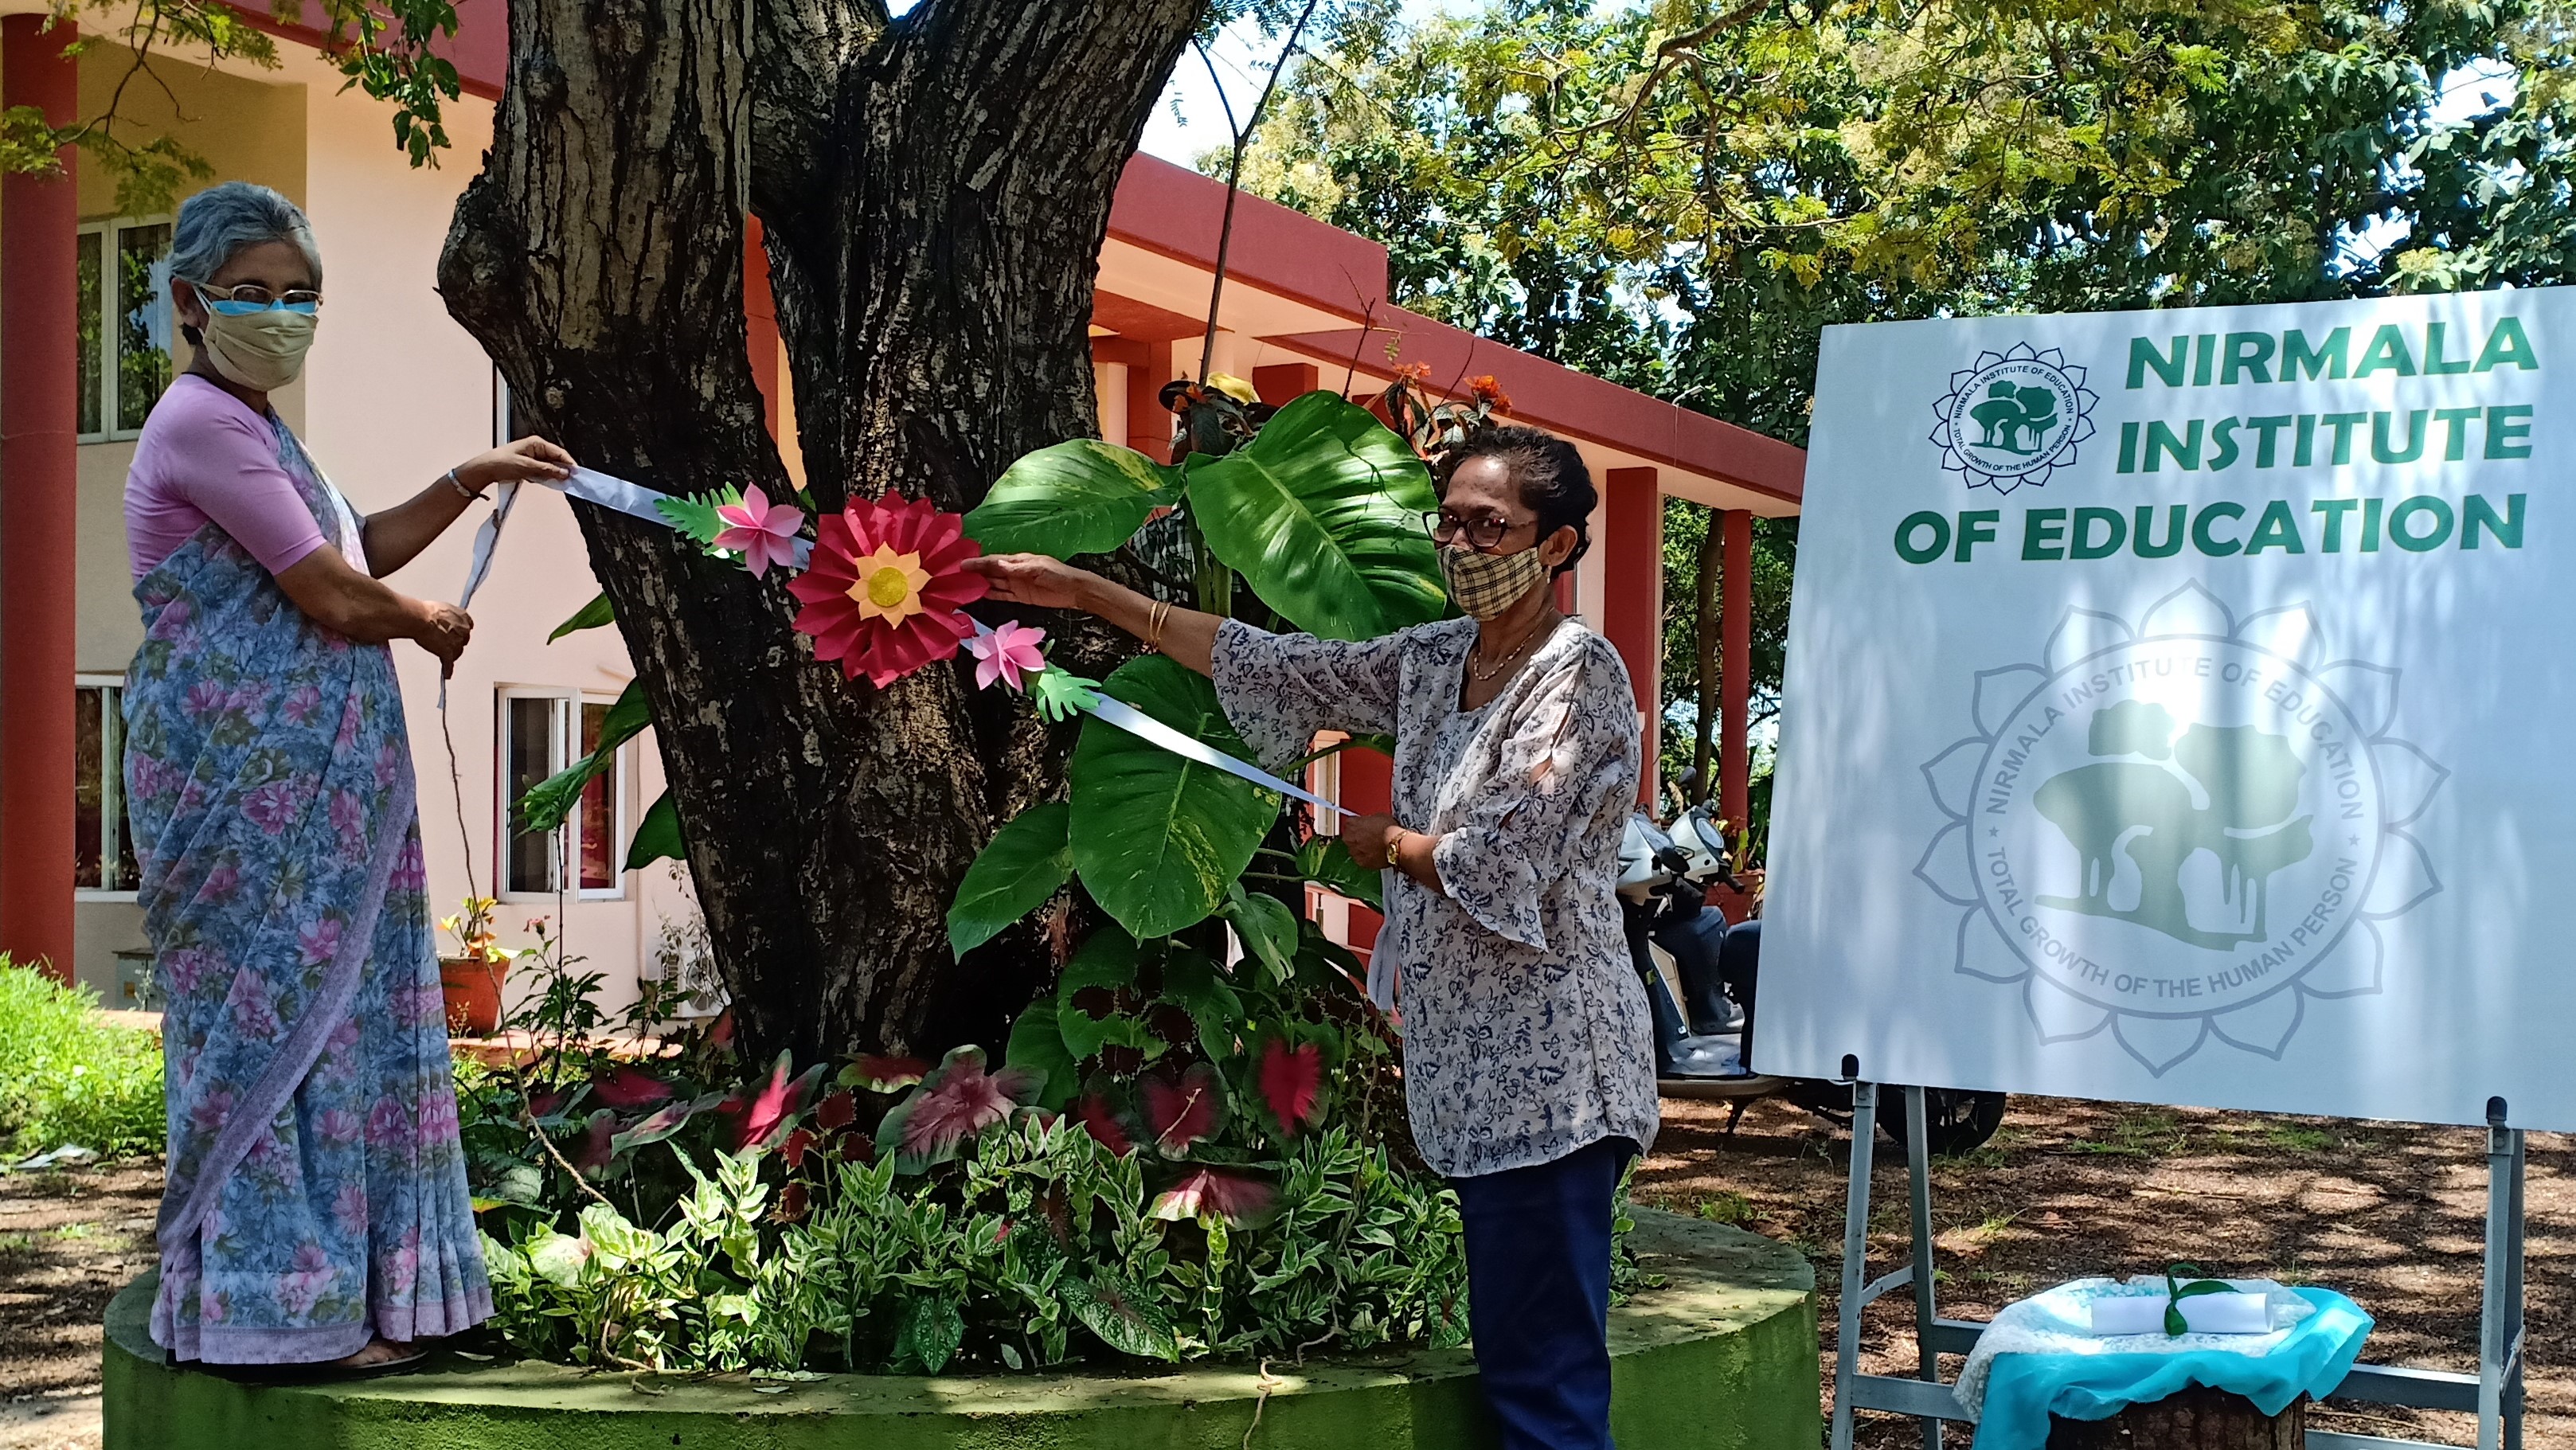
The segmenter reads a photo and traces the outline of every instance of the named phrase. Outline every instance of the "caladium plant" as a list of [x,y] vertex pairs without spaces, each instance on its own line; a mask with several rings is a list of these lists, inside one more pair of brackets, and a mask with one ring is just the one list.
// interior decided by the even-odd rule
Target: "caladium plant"
[[918,1173],[955,1158],[964,1145],[983,1130],[1008,1118],[1015,1110],[1033,1101],[1044,1082],[1043,1075],[1027,1068],[1006,1068],[998,1073],[988,1073],[983,1049],[969,1045],[953,1049],[913,1092],[886,1115],[875,1139],[880,1153],[892,1155],[898,1173]]
[[1286,1139],[1293,1139],[1301,1128],[1312,1128],[1323,1119],[1324,1054],[1321,1045],[1314,1042],[1292,1043],[1283,1036],[1271,1035],[1264,1040],[1257,1059],[1258,1084],[1263,1102]]
[[1242,1172],[1212,1167],[1195,1167],[1156,1197],[1151,1216],[1168,1221],[1191,1219],[1222,1222],[1231,1229],[1257,1227],[1268,1222],[1279,1210],[1279,1191],[1272,1182]]
[[1167,1158],[1180,1158],[1215,1135],[1225,1124],[1227,1104],[1223,1082],[1214,1066],[1200,1062],[1181,1074],[1177,1081],[1159,1075],[1139,1079],[1138,1090],[1147,1132],[1156,1148]]

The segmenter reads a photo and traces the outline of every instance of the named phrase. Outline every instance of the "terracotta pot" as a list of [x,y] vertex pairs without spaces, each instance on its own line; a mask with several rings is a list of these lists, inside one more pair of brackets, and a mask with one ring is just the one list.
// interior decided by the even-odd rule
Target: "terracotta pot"
[[445,1010],[451,1036],[477,1038],[490,1037],[498,1031],[501,1013],[501,985],[508,972],[509,961],[490,962],[470,957],[441,957],[440,964]]

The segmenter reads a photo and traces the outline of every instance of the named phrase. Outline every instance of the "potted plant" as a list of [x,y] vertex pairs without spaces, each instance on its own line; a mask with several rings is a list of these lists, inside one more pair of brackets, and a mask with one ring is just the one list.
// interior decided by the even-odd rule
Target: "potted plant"
[[440,955],[441,981],[447,1020],[452,1037],[489,1037],[498,1030],[502,1006],[501,989],[513,954],[498,945],[494,925],[497,900],[468,895],[460,912],[440,920],[440,928],[456,941],[456,950]]

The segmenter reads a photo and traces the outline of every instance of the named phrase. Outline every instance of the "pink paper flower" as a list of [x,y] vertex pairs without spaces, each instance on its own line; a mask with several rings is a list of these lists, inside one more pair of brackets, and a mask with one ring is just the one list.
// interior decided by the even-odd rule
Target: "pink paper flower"
[[784,504],[772,505],[757,485],[746,488],[741,505],[719,505],[715,513],[727,525],[714,539],[715,547],[742,552],[747,569],[755,577],[761,577],[772,564],[792,566],[794,558],[793,540],[805,520],[804,510]]
[[1048,665],[1038,646],[1045,638],[1044,630],[1007,621],[993,630],[981,632],[965,642],[965,648],[977,659],[976,680],[979,688],[990,688],[997,679],[1007,682],[1013,691],[1025,691],[1024,676],[1042,672]]

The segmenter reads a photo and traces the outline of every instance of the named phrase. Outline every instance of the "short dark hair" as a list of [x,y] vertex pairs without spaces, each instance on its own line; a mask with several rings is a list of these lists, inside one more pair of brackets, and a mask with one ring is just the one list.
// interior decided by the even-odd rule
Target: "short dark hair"
[[1501,464],[1517,484],[1523,504],[1537,515],[1539,539],[1544,540],[1561,527],[1572,527],[1577,534],[1577,545],[1555,572],[1569,572],[1590,548],[1588,522],[1600,499],[1588,469],[1574,443],[1535,428],[1513,425],[1481,427],[1442,453],[1435,468],[1435,481],[1443,496],[1455,471],[1473,458],[1492,458]]

